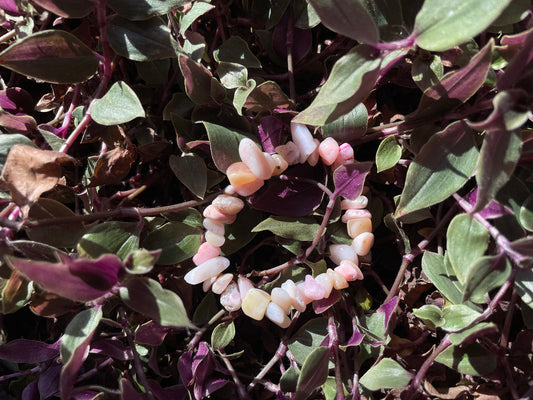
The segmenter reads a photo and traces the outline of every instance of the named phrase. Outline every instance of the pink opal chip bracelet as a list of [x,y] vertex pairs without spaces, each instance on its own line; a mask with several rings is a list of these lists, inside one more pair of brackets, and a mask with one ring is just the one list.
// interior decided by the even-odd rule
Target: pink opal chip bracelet
[[320,142],[314,138],[306,126],[301,124],[291,124],[292,140],[283,145],[276,147],[276,154],[264,153],[251,139],[243,138],[239,144],[240,162],[232,163],[225,172],[231,184],[204,211],[205,242],[201,244],[193,260],[196,266],[185,275],[185,281],[193,285],[202,283],[204,292],[210,289],[214,293],[220,295],[220,302],[225,309],[231,312],[241,309],[245,315],[256,320],[262,320],[265,316],[274,323],[283,328],[288,327],[291,321],[289,316],[291,309],[301,312],[305,311],[307,304],[315,300],[321,300],[329,297],[333,290],[340,290],[349,286],[348,282],[364,278],[358,266],[360,258],[369,254],[374,241],[370,212],[366,208],[369,200],[363,195],[353,200],[343,199],[340,207],[345,210],[341,220],[347,224],[348,234],[353,240],[351,245],[333,244],[329,246],[329,259],[338,266],[316,276],[306,275],[303,282],[296,284],[291,280],[287,280],[279,287],[275,287],[270,294],[263,290],[256,288],[250,280],[240,275],[235,282],[233,274],[223,272],[231,265],[229,259],[220,255],[222,246],[225,241],[225,225],[233,223],[237,215],[244,207],[244,202],[234,195],[248,196],[254,193],[264,185],[264,181],[280,174],[290,165],[307,162],[314,167],[320,159],[325,164],[333,168],[355,161],[352,147],[347,143],[340,145],[331,136]]

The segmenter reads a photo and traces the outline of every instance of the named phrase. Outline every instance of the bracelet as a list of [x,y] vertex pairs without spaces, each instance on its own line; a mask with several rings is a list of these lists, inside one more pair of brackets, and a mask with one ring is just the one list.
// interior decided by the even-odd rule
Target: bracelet
[[363,279],[363,275],[358,266],[359,257],[368,255],[374,242],[370,212],[365,209],[369,200],[363,195],[353,200],[345,199],[341,201],[341,209],[345,210],[341,220],[347,224],[348,234],[353,240],[351,245],[333,244],[328,247],[329,257],[336,267],[314,277],[310,274],[306,275],[304,281],[298,284],[289,279],[279,287],[274,287],[270,293],[254,287],[253,282],[240,274],[235,281],[233,273],[223,273],[230,265],[229,259],[220,255],[222,246],[225,241],[225,225],[233,223],[237,215],[244,207],[244,202],[235,195],[246,197],[254,193],[264,185],[264,181],[274,176],[280,175],[290,165],[307,162],[313,167],[321,159],[324,164],[334,169],[344,164],[354,161],[353,147],[346,143],[340,145],[331,136],[321,142],[314,138],[305,125],[291,123],[292,140],[283,145],[276,147],[276,154],[270,154],[262,151],[255,142],[247,138],[241,140],[239,144],[239,155],[242,161],[231,164],[227,169],[226,174],[230,183],[225,189],[225,193],[218,196],[203,211],[205,234],[205,239],[192,259],[196,266],[183,277],[191,286],[202,283],[204,292],[210,289],[214,293],[220,295],[220,303],[227,311],[232,312],[241,309],[244,314],[256,320],[262,320],[265,316],[274,323],[283,328],[289,327],[291,321],[289,314],[292,308],[302,313],[308,304],[313,301],[328,298],[334,290],[340,290],[349,286],[348,282]]

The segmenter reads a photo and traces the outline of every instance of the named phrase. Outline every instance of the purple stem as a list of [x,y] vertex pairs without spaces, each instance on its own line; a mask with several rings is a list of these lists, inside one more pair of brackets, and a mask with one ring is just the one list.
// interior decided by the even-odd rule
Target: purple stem
[[2,382],[6,381],[10,379],[16,378],[33,374],[40,372],[41,368],[40,366],[36,366],[36,367],[26,370],[19,371],[8,375],[0,376],[0,382]]
[[330,352],[333,356],[333,361],[335,368],[335,377],[337,389],[337,400],[344,400],[344,389],[342,380],[342,376],[340,366],[339,357],[338,338],[337,329],[335,325],[335,320],[333,312],[332,313],[331,308],[328,312],[328,331],[329,343],[328,347]]

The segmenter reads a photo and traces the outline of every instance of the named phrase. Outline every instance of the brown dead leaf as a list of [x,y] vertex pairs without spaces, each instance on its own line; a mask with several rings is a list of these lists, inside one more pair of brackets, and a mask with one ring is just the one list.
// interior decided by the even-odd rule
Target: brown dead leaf
[[429,395],[440,399],[453,400],[458,398],[461,394],[470,392],[470,387],[462,385],[457,386],[453,387],[435,387],[428,381],[424,379],[423,385],[424,389]]
[[134,147],[120,148],[122,147],[117,147],[100,156],[95,167],[93,175],[89,186],[97,186],[105,184],[114,184],[120,182],[129,173],[132,164],[135,160],[136,155]]
[[12,147],[9,153],[0,178],[3,184],[11,193],[12,199],[21,209],[26,219],[30,208],[39,198],[41,194],[55,187],[62,175],[61,166],[62,163],[71,162],[78,163],[75,159],[63,153],[47,150],[43,150],[28,146],[17,144]]

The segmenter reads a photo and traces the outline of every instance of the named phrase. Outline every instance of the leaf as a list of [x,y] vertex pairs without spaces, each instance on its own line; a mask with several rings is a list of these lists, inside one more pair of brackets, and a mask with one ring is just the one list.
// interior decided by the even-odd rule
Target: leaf
[[314,218],[308,217],[296,218],[277,216],[271,216],[266,219],[253,228],[251,232],[258,232],[268,230],[274,234],[289,239],[304,241],[312,241],[319,232],[320,225],[316,222]]
[[440,308],[434,305],[426,304],[419,308],[414,310],[413,313],[416,317],[424,321],[430,328],[434,329],[442,324],[442,312]]
[[156,250],[161,249],[162,251],[157,264],[166,265],[176,264],[183,261],[193,256],[197,251],[201,243],[201,235],[199,230],[187,224],[175,221],[171,221],[155,229],[148,234],[142,243],[143,247],[149,250]]
[[273,113],[275,109],[286,109],[291,108],[293,104],[292,102],[283,91],[276,82],[270,81],[266,81],[256,86],[247,98],[243,106],[245,108],[253,112],[264,112]]
[[454,333],[450,334],[450,342],[455,345],[459,345],[465,342],[473,340],[473,338],[478,337],[484,336],[498,331],[497,325],[491,322],[490,323],[484,322],[479,322],[472,327],[458,333]]
[[292,121],[310,125],[323,125],[334,121],[351,110],[365,99],[373,88],[379,75],[379,69],[382,60],[377,52],[373,47],[366,45],[357,45],[345,55],[338,60],[333,67],[329,77],[309,107],[298,114]]
[[438,0],[425,0],[421,10],[417,13],[413,34],[417,46],[430,51],[444,51],[461,44],[476,36],[487,28],[502,12],[511,2],[511,0],[487,0],[483,1],[473,0],[449,0],[445,2]]
[[473,173],[477,164],[478,153],[471,130],[464,121],[458,121],[451,124],[444,130],[433,136],[422,148],[409,167],[404,188],[396,212],[396,218],[443,201],[463,186]]
[[445,307],[442,311],[442,322],[439,326],[444,330],[450,332],[455,332],[463,329],[469,326],[477,319],[482,315],[478,312],[463,304],[459,304],[457,305],[449,305]]
[[302,400],[307,399],[310,394],[318,387],[325,383],[328,375],[329,349],[328,347],[320,346],[312,351],[307,357],[304,362],[297,382],[295,400],[299,399]]
[[180,157],[171,154],[169,160],[170,168],[175,175],[193,194],[201,199],[204,198],[207,187],[207,168],[202,158],[194,154],[190,154]]
[[13,201],[21,208],[24,215],[27,215],[30,208],[39,198],[41,194],[54,188],[62,175],[61,163],[70,162],[77,162],[75,159],[63,153],[52,151],[39,149],[21,144],[16,144],[11,147],[0,178],[11,193]]
[[87,356],[90,342],[102,317],[102,312],[101,307],[94,307],[81,312],[74,317],[66,328],[61,343],[60,352],[63,365],[60,377],[60,382],[61,398],[67,399],[71,398],[71,394],[75,381],[75,377]]
[[107,254],[95,260],[90,260],[81,258],[73,260],[60,254],[60,263],[54,263],[42,261],[35,261],[11,257],[7,259],[9,265],[31,280],[38,284],[45,290],[75,301],[85,302],[94,300],[110,292],[118,281],[118,277],[123,269],[122,263],[115,255]]
[[128,273],[137,275],[138,274],[144,274],[150,272],[153,268],[157,262],[160,256],[161,252],[157,250],[153,251],[149,251],[145,249],[138,249],[128,254],[128,255],[124,261],[124,264]]
[[198,1],[200,2],[194,2],[191,8],[181,18],[179,26],[179,34],[183,36],[185,32],[199,17],[216,7],[211,4],[204,2]]
[[232,224],[226,227],[226,240],[222,248],[223,255],[227,256],[236,252],[245,246],[255,237],[256,233],[252,231],[253,227],[255,226],[263,219],[264,215],[256,210],[250,208],[246,208],[237,215],[237,220]]
[[441,59],[438,55],[432,55],[424,52],[418,55],[413,61],[411,68],[411,74],[414,82],[423,92],[427,89],[438,84],[444,73],[444,68]]
[[6,111],[0,110],[0,127],[2,127],[5,132],[10,133],[21,133],[26,134],[33,133],[37,129],[37,125],[35,119],[27,115],[14,115]]
[[37,148],[31,140],[25,136],[20,134],[2,134],[0,137],[0,173],[3,169],[9,152],[14,145],[19,144],[27,146],[31,146]]
[[212,158],[216,166],[221,172],[225,173],[228,167],[233,163],[241,161],[239,155],[238,149],[240,141],[249,136],[235,130],[231,130],[223,126],[204,121],[202,122],[208,134]]
[[288,347],[294,357],[300,364],[304,363],[306,359],[313,350],[320,346],[328,334],[327,327],[328,322],[326,318],[314,318],[303,325],[291,338],[288,343]]
[[247,69],[243,65],[236,63],[224,62],[220,62],[217,68],[217,73],[220,78],[222,85],[228,89],[234,89],[246,85],[248,80],[248,73]]
[[82,18],[86,16],[91,12],[92,12],[95,6],[94,2],[90,0],[78,0],[74,1],[70,0],[32,0],[32,2],[55,14],[65,18]]
[[34,364],[44,362],[59,356],[59,350],[60,342],[59,340],[52,344],[48,344],[40,341],[24,339],[16,339],[0,346],[0,358],[3,360],[18,363],[25,363]]
[[144,62],[161,59],[172,58],[176,55],[174,49],[170,31],[166,23],[159,17],[155,17],[141,21],[130,21],[120,16],[115,16],[107,27],[107,31],[110,45],[115,52],[119,55],[134,61],[140,61]]
[[217,62],[237,63],[247,68],[262,68],[261,64],[259,60],[251,51],[248,46],[248,43],[239,36],[232,36],[224,41],[220,47],[212,53]]
[[407,386],[413,376],[407,371],[397,362],[389,358],[383,358],[381,361],[373,366],[361,377],[360,382],[363,386],[372,391],[378,390],[384,388],[401,388]]
[[84,82],[97,72],[99,61],[94,52],[76,37],[66,31],[58,30],[45,30],[20,39],[0,53],[0,65],[26,76],[47,82],[63,84]]
[[290,366],[283,374],[280,379],[280,389],[285,392],[296,392],[296,389],[299,376],[299,371],[295,366]]
[[517,274],[515,280],[515,288],[521,299],[528,307],[533,308],[533,270],[520,269]]
[[533,195],[530,195],[523,203],[520,208],[519,219],[521,224],[525,229],[529,231],[533,231]]
[[218,324],[213,330],[211,337],[211,347],[215,350],[223,349],[229,345],[235,336],[235,327],[233,321],[229,321]]
[[[214,101],[212,94],[213,77],[211,72],[201,64],[184,55],[179,55],[178,58],[180,69],[183,75],[186,94],[194,103],[200,105],[212,103]],[[225,91],[224,87],[219,82],[215,80],[215,85],[219,85],[221,90]]]
[[90,257],[95,258],[107,253],[112,253],[123,259],[131,252],[139,248],[139,241],[140,227],[138,223],[111,221],[98,224],[94,226],[79,240],[77,248],[80,254]]
[[339,167],[334,171],[334,177],[335,189],[334,196],[340,196],[352,200],[361,195],[365,179],[372,166],[372,162],[354,162],[352,163],[346,164]]
[[458,289],[455,283],[459,283],[455,275],[451,276],[447,274],[444,263],[444,257],[438,254],[427,251],[423,253],[422,262],[422,270],[441,293],[446,298],[451,302],[455,304],[461,304],[463,295]]
[[376,165],[378,173],[393,167],[400,160],[402,153],[402,148],[397,142],[394,136],[389,136],[381,141],[376,154]]
[[368,124],[368,112],[366,106],[362,103],[356,106],[350,111],[337,119],[321,127],[321,132],[324,137],[332,137],[341,143],[350,141],[362,137],[366,132]]
[[162,326],[194,328],[189,320],[185,308],[181,299],[177,294],[169,290],[162,288],[158,282],[152,279],[136,277],[131,279],[126,280],[120,288],[119,293],[122,300],[127,306],[140,313],[152,319]]
[[130,20],[144,20],[154,16],[167,14],[173,10],[189,2],[186,0],[167,0],[163,1],[159,0],[144,0],[132,3],[130,0],[109,0],[109,6],[121,16]]
[[487,375],[494,371],[497,365],[497,359],[496,355],[488,351],[483,347],[476,343],[463,347],[451,346],[446,349],[436,357],[435,361],[454,369],[461,373],[468,375],[479,376]]
[[468,271],[465,277],[463,296],[462,301],[471,300],[476,303],[484,303],[489,292],[494,289],[499,287],[509,278],[511,271],[511,266],[509,260],[503,256],[500,255],[496,256],[487,256],[478,258]]
[[380,41],[378,27],[365,7],[362,1],[356,0],[308,0],[320,18],[321,22],[328,28],[335,32],[352,39],[374,45]]
[[256,81],[253,79],[249,79],[245,85],[237,88],[234,93],[233,104],[239,115],[242,116],[242,109],[248,98],[251,93],[252,93],[256,86]]
[[120,124],[128,122],[138,117],[145,117],[145,113],[143,107],[134,91],[122,80],[113,84],[107,93],[101,98],[95,101],[91,112],[91,116],[95,122],[107,126]]
[[448,256],[457,277],[463,285],[466,281],[466,277],[470,272],[474,263],[484,254],[487,249],[490,236],[488,230],[482,225],[468,214],[459,214],[454,217],[450,223],[446,235]]

